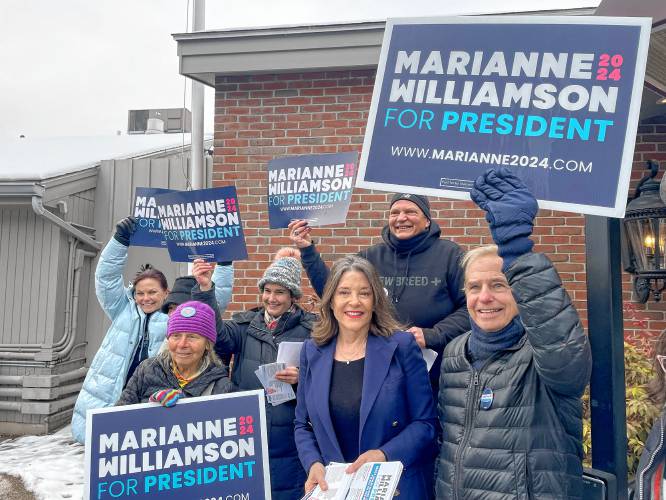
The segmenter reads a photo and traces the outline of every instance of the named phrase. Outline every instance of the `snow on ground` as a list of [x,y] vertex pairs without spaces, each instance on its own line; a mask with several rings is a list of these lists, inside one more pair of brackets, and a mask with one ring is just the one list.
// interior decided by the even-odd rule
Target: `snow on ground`
[[39,500],[58,500],[62,499],[81,500],[83,496],[84,480],[84,447],[72,439],[70,427],[67,427],[53,434],[40,436],[25,436],[0,442],[0,472],[20,477],[28,490],[32,491]]

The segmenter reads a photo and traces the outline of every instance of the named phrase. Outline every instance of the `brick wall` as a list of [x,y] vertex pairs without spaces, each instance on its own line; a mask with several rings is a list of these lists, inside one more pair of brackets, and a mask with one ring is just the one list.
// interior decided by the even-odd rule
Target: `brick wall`
[[[266,210],[266,163],[276,156],[360,151],[374,82],[374,70],[244,76],[218,78],[216,85],[214,185],[236,184],[250,260],[237,263],[233,301],[230,312],[258,305],[257,282],[277,249],[290,243],[286,231],[268,229],[268,216]],[[586,298],[584,216],[541,209],[534,230],[535,250],[547,253],[555,263],[582,317],[586,322]],[[355,252],[368,245],[380,241],[379,232],[385,221],[389,194],[355,188],[346,224],[317,229],[312,231],[325,260],[329,262],[342,255]],[[492,242],[482,213],[470,202],[431,198],[433,216],[442,228],[442,234],[466,248]],[[627,338],[637,342],[645,342],[666,327],[666,305],[652,302],[644,305],[631,303],[630,276],[624,274],[625,327]],[[666,163],[666,125],[642,125],[638,134],[632,185],[643,175],[644,159],[657,159]],[[312,294],[304,277],[303,284],[307,293]]]

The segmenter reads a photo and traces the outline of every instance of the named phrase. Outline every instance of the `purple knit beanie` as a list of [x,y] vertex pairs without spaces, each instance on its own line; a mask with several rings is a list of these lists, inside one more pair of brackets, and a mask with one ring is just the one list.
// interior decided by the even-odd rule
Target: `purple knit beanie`
[[166,337],[168,337],[175,333],[193,333],[198,334],[206,338],[215,343],[217,337],[216,332],[216,323],[215,314],[212,308],[202,302],[194,301],[190,301],[180,304],[169,317],[168,321]]

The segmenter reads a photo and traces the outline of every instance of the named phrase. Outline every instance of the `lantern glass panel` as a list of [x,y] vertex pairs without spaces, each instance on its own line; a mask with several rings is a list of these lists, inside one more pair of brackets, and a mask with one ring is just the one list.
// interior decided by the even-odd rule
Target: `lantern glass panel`
[[636,219],[627,221],[629,240],[635,258],[638,272],[655,270],[655,235],[652,224],[649,219]]
[[659,257],[657,264],[659,269],[666,269],[666,259],[665,255],[666,251],[666,218],[660,217],[654,220],[658,229],[656,235],[656,244],[658,245]]

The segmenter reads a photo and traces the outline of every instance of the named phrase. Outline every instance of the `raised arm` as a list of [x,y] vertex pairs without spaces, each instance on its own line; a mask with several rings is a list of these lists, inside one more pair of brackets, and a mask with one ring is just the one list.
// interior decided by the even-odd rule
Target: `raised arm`
[[101,253],[95,272],[95,290],[100,305],[109,318],[113,319],[127,304],[126,290],[123,281],[123,273],[128,257],[129,238],[136,228],[134,217],[127,217],[119,222],[116,227],[116,231]]
[[242,341],[239,329],[236,326],[235,322],[231,321],[226,322],[222,320],[221,312],[217,298],[216,285],[213,280],[218,264],[203,261],[203,259],[196,259],[193,263],[193,267],[192,272],[197,284],[192,288],[191,295],[192,300],[203,302],[212,308],[215,313],[217,339],[215,345],[216,354],[227,362],[227,355],[232,354],[240,350],[240,346]]
[[224,313],[230,302],[232,297],[232,293],[234,276],[234,266],[232,262],[227,263],[219,263],[215,266],[211,281],[215,284],[215,294],[220,313]]
[[498,246],[498,254],[503,260],[503,271],[506,275],[518,306],[519,314],[532,349],[537,372],[545,384],[553,390],[565,395],[580,396],[589,380],[592,364],[590,347],[577,313],[552,264],[545,255],[532,253],[533,242],[529,239],[538,207],[536,200],[521,180],[504,167],[496,171],[491,169],[475,181],[471,197],[486,213],[493,239]]
[[516,259],[506,273],[519,309],[520,316],[533,350],[533,358],[537,372],[545,384],[558,393],[580,398],[589,380],[592,366],[591,349],[578,315],[551,261],[544,254],[530,253]]
[[305,220],[295,220],[289,224],[290,238],[295,245],[301,252],[301,261],[310,281],[312,287],[320,298],[321,297],[329,275],[329,270],[316,249],[310,235],[311,229]]

